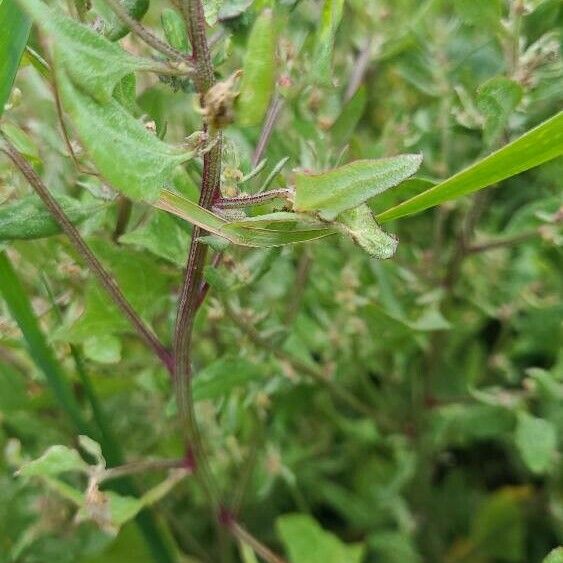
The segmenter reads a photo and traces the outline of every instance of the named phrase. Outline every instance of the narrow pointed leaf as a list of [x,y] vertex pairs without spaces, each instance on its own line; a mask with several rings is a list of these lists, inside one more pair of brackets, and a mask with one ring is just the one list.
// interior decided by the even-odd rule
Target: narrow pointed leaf
[[321,21],[318,30],[312,62],[313,73],[315,78],[320,82],[324,84],[329,83],[332,75],[332,59],[334,47],[334,39],[339,25],[342,18],[344,0],[325,0],[321,16]]
[[81,140],[100,172],[114,187],[133,199],[153,200],[157,198],[161,188],[172,183],[172,172],[177,165],[191,158],[192,154],[182,149],[170,146],[161,141],[125,110],[118,101],[112,99],[103,105],[75,87],[64,72],[59,69],[57,75],[60,92],[63,105],[71,117]]
[[40,0],[18,0],[42,30],[54,40],[57,64],[63,66],[72,80],[91,95],[100,101],[109,101],[115,85],[126,75],[136,70],[149,69],[155,66],[152,61],[135,57],[127,53],[116,44],[104,38],[93,29],[66,16],[56,8],[50,8]]
[[237,106],[237,121],[242,126],[248,126],[259,125],[266,112],[274,88],[275,76],[275,61],[276,35],[273,12],[269,9],[263,11],[258,17],[249,36],[247,49],[244,62],[242,81]]
[[422,161],[421,155],[408,154],[394,157],[376,160],[359,160],[325,172],[311,174],[301,173],[296,174],[295,211],[317,211],[324,219],[331,220],[344,211],[358,206],[380,193],[399,184],[414,174],[418,169]]
[[480,190],[563,155],[563,111],[554,116],[514,141],[480,161],[426,191],[395,206],[375,216],[380,223],[417,213],[440,204]]
[[5,252],[0,252],[0,295],[5,301],[11,314],[18,325],[29,350],[30,355],[37,366],[44,374],[56,398],[76,427],[82,433],[89,433],[89,427],[82,414],[78,403],[72,392],[65,373],[53,353],[41,331],[27,295]]
[[333,234],[338,231],[334,228],[328,227],[324,229],[313,229],[277,230],[261,228],[251,228],[229,222],[215,214],[201,207],[196,203],[170,191],[163,190],[158,200],[153,205],[158,208],[176,215],[191,223],[196,225],[209,232],[224,238],[235,244],[253,247],[272,247],[312,240]]
[[0,0],[0,117],[1,117],[10,94],[13,84],[27,41],[31,25],[31,21],[27,14],[21,10],[16,0]]

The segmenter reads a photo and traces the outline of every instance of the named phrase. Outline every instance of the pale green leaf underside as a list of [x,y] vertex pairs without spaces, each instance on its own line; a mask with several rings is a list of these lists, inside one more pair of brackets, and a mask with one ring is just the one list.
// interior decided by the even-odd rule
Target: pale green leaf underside
[[72,80],[91,95],[100,101],[109,101],[115,86],[124,76],[134,71],[154,67],[153,63],[128,54],[116,44],[109,41],[97,33],[93,29],[66,16],[56,8],[50,8],[40,0],[18,0],[42,30],[54,40],[57,64],[63,66]]
[[312,174],[300,173],[296,174],[295,187],[295,211],[317,211],[324,219],[331,220],[341,213],[358,206],[377,195],[392,187],[396,186],[416,173],[422,161],[421,155],[408,154],[394,157],[375,160],[359,160],[325,172]]
[[398,243],[398,239],[385,233],[379,226],[375,220],[371,211],[367,204],[364,204],[355,208],[342,213],[337,219],[343,231],[348,235],[362,248],[369,254],[374,257],[381,260],[391,258],[395,253]]
[[333,234],[338,231],[333,228],[302,228],[291,230],[276,230],[257,227],[253,228],[235,223],[230,223],[217,215],[201,207],[196,203],[167,190],[163,190],[159,198],[153,205],[158,208],[176,215],[191,223],[196,225],[209,232],[226,239],[235,244],[253,247],[271,247],[313,240]]
[[563,152],[563,111],[559,113],[504,147],[441,183],[377,215],[376,219],[380,222],[396,219],[420,212],[440,204],[477,191],[561,156]]
[[105,179],[116,188],[133,199],[142,199],[148,201],[156,199],[164,186],[172,184],[171,176],[175,167],[190,158],[193,154],[166,144],[150,133],[115,100],[102,104],[75,87],[62,69],[58,69],[57,75],[60,92],[63,105],[71,117],[80,138],[90,156]]

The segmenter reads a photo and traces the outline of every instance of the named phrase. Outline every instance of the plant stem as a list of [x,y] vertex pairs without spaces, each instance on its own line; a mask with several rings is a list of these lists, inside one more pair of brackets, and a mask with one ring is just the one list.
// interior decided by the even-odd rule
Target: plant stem
[[[63,369],[49,346],[36,318],[27,295],[5,252],[0,252],[0,291],[22,333],[29,350],[31,359],[44,374],[48,385],[62,409],[72,422],[76,433],[97,436],[90,424],[86,421]],[[85,371],[77,365],[82,381],[87,380],[88,386],[85,390],[90,401],[95,419],[100,429],[102,449],[109,463],[122,464],[122,455],[119,443],[113,434]],[[144,510],[135,518],[155,560],[160,563],[172,563],[173,559],[170,550],[149,510]],[[112,488],[124,495],[140,496],[133,483],[128,479],[121,479],[114,483]]]
[[172,359],[169,353],[151,330],[138,315],[124,295],[116,282],[96,257],[83,239],[79,231],[68,218],[58,203],[50,193],[48,189],[34,170],[20,152],[2,134],[3,142],[0,148],[8,156],[34,189],[63,231],[69,238],[75,250],[83,259],[92,272],[124,315],[130,322],[141,338],[152,350],[170,372],[172,371]]
[[275,125],[278,119],[284,103],[284,100],[280,94],[276,92],[272,98],[266,114],[258,142],[252,157],[252,166],[255,167],[261,161],[269,141]]
[[156,36],[149,30],[132,17],[129,14],[118,0],[105,0],[121,21],[130,28],[130,30],[148,45],[172,60],[184,63],[190,63],[189,57],[177,50]]
[[[200,290],[202,286],[203,272],[208,248],[198,240],[206,233],[196,225],[192,232],[187,267],[179,298],[174,337],[174,381],[181,426],[187,449],[194,462],[194,471],[212,505],[213,512],[217,515],[219,508],[219,501],[215,483],[209,467],[194,409],[194,404],[191,386],[191,353],[194,322],[200,300]],[[206,92],[214,84],[214,75],[205,33],[204,11],[201,0],[184,0],[180,6],[187,25],[190,40],[193,50],[193,58],[195,65],[194,81],[202,104]],[[209,210],[216,195],[219,192],[222,148],[220,132],[214,132],[214,147],[204,155],[204,160],[199,205]]]
[[159,471],[185,467],[185,460],[141,460],[143,461],[132,462],[107,469],[100,480],[105,481],[120,478],[124,476],[151,471]]
[[259,205],[273,199],[288,199],[293,195],[293,190],[288,188],[282,188],[256,194],[251,194],[229,198],[221,198],[213,202],[213,206],[223,209],[228,209],[243,208],[256,205]]
[[238,523],[235,521],[231,521],[228,526],[234,536],[241,542],[252,548],[255,553],[268,563],[286,563],[284,559],[283,559],[272,551],[266,546],[260,542]]
[[472,254],[479,253],[504,247],[512,246],[521,242],[523,242],[541,235],[537,230],[531,230],[512,237],[503,238],[474,244],[466,247],[466,254]]

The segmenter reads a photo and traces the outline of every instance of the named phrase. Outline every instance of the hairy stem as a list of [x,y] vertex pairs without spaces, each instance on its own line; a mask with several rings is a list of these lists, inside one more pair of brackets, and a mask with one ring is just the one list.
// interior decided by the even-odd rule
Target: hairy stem
[[260,205],[274,199],[289,199],[293,194],[293,190],[288,188],[282,188],[256,194],[247,194],[240,196],[229,198],[221,198],[213,202],[213,206],[222,209],[230,209],[243,208],[256,205]]
[[130,28],[130,30],[148,45],[172,60],[187,64],[190,59],[184,54],[174,48],[156,36],[149,30],[132,17],[118,0],[105,0],[121,21]]
[[124,295],[114,279],[97,258],[83,239],[79,231],[68,218],[58,203],[50,193],[48,189],[34,170],[20,152],[2,135],[3,143],[0,148],[8,156],[34,189],[63,231],[69,238],[75,250],[79,254],[111,298],[124,315],[130,322],[143,341],[151,348],[167,369],[171,372],[173,364],[171,356],[149,327],[143,322]]
[[[194,409],[191,382],[192,373],[191,360],[192,337],[195,318],[200,300],[200,290],[202,286],[203,273],[207,252],[207,246],[201,243],[199,238],[206,233],[196,225],[192,232],[188,261],[179,299],[174,337],[174,381],[182,431],[189,453],[193,460],[195,474],[200,482],[213,506],[213,511],[218,511],[219,501],[215,483],[209,467]],[[185,0],[180,6],[187,24],[195,66],[194,80],[202,103],[207,90],[214,84],[214,75],[205,33],[205,24],[203,8],[201,0]],[[204,155],[203,169],[199,205],[207,209],[211,207],[220,185],[222,144],[220,131],[212,134],[215,142],[212,149]]]

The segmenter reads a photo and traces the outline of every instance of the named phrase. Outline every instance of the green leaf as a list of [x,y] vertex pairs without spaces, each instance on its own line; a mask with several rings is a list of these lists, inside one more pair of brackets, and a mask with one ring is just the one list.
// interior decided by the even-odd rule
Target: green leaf
[[121,343],[119,339],[109,334],[92,335],[84,340],[83,347],[84,355],[88,358],[94,361],[105,364],[117,364],[121,359]]
[[277,230],[261,228],[250,228],[235,222],[231,223],[178,194],[163,189],[158,201],[153,204],[155,207],[176,215],[191,223],[196,225],[209,232],[224,238],[238,245],[254,247],[274,247],[317,239],[336,233],[336,228],[306,228],[298,230]]
[[[97,12],[102,16],[103,35],[113,42],[122,38],[129,33],[130,29],[115,13],[106,3],[97,1],[95,4]],[[149,0],[120,0],[122,5],[130,16],[137,21],[141,20],[147,12],[150,4]]]
[[187,37],[187,30],[183,19],[177,11],[166,7],[162,12],[161,17],[161,23],[168,43],[173,47],[182,52],[188,52],[189,48]]
[[338,146],[342,146],[346,144],[354,132],[365,110],[367,99],[367,94],[365,86],[361,86],[350,100],[347,102],[339,116],[332,126],[330,132],[335,142]]
[[[60,233],[61,229],[43,203],[36,195],[25,196],[13,203],[0,205],[0,240],[24,240],[35,239],[52,236]],[[91,217],[105,206],[97,204],[90,204],[86,205],[68,196],[58,195],[55,197],[67,216],[73,223],[77,224]]]
[[517,563],[524,559],[525,524],[522,506],[522,502],[531,496],[531,488],[523,486],[524,487],[506,487],[488,496],[476,512],[472,523],[470,539],[474,545],[478,547],[480,551],[491,559]]
[[135,119],[114,99],[102,104],[75,87],[64,72],[59,69],[57,76],[63,106],[67,110],[86,149],[99,170],[107,181],[132,199],[150,201],[156,199],[163,186],[172,184],[172,175],[174,168],[192,157],[192,153],[180,148],[165,144],[147,130],[140,122]]
[[370,536],[369,541],[369,546],[376,553],[377,557],[376,561],[383,563],[421,563],[422,559],[417,552],[412,540],[407,536],[398,532],[379,532]]
[[67,380],[66,375],[51,349],[47,344],[31,306],[29,299],[16,274],[5,252],[0,251],[0,294],[6,302],[8,309],[17,323],[23,335],[33,361],[44,374],[50,387],[61,406],[79,431],[86,434],[89,428],[82,414],[78,403]]
[[28,134],[15,124],[8,122],[2,124],[1,130],[4,134],[20,153],[21,153],[28,159],[35,163],[40,162],[39,152],[37,146],[33,140]]
[[19,7],[16,0],[0,0],[0,7],[0,58],[0,117],[1,117],[9,98],[22,55],[24,51],[28,38],[31,25],[31,20]]
[[380,193],[399,184],[414,174],[420,166],[423,158],[419,155],[402,155],[394,157],[376,160],[359,160],[325,172],[308,174],[301,172],[296,174],[295,211],[318,211],[324,219],[331,220],[344,211],[358,206]]
[[380,223],[420,212],[440,204],[474,192],[511,177],[563,155],[563,112],[560,112],[523,136],[448,179],[425,191],[377,215],[376,218]]
[[135,57],[125,52],[116,44],[112,43],[100,35],[92,28],[82,24],[66,16],[56,8],[50,8],[40,0],[18,0],[42,30],[54,39],[55,47],[55,58],[58,65],[63,66],[70,79],[100,102],[106,102],[110,100],[115,86],[124,76],[137,70],[149,70],[155,67],[155,62]]
[[479,110],[483,115],[485,119],[484,128],[484,137],[485,143],[489,146],[495,143],[502,134],[509,118],[520,102],[523,95],[523,87],[518,83],[505,77],[496,77],[489,80],[480,87],[477,93],[477,106]]
[[25,382],[21,373],[13,369],[6,363],[0,365],[0,416],[19,410],[25,407],[27,403],[27,394]]
[[245,55],[242,80],[237,105],[237,122],[242,126],[252,126],[257,125],[262,121],[274,90],[275,78],[275,66],[276,32],[273,11],[267,8],[259,15],[254,24],[247,42],[247,50]]
[[462,19],[468,24],[481,27],[485,26],[491,28],[495,28],[500,25],[502,13],[502,4],[500,0],[456,0],[454,3],[455,8]]
[[558,547],[550,552],[547,557],[543,560],[543,563],[563,563],[563,547]]
[[83,460],[75,449],[60,445],[56,445],[51,447],[39,458],[24,465],[19,469],[18,474],[25,477],[44,476],[56,476],[69,471],[80,471],[84,472],[88,470],[88,464]]
[[193,382],[193,393],[195,401],[208,400],[216,399],[220,397],[228,396],[235,389],[245,385],[254,380],[264,380],[263,371],[261,366],[244,359],[235,357],[227,357],[216,361],[207,366],[203,370],[198,373]]
[[519,414],[515,437],[515,441],[520,454],[526,465],[533,473],[541,474],[546,472],[552,464],[557,448],[557,436],[555,428],[549,421],[529,415],[528,413],[523,412]]
[[338,216],[337,223],[340,223],[344,232],[348,235],[362,248],[369,254],[374,257],[381,260],[391,258],[395,253],[398,243],[398,239],[385,233],[379,226],[375,220],[371,211],[367,204],[363,204],[358,207],[344,212]]
[[179,226],[174,218],[169,214],[156,210],[152,215],[149,222],[120,237],[119,242],[126,244],[132,244],[140,246],[146,249],[154,254],[179,266],[184,266],[189,239],[188,233]]
[[203,4],[206,22],[210,27],[214,26],[217,22],[218,17],[223,4],[225,0],[203,0]]
[[312,60],[311,61],[314,78],[323,84],[329,84],[332,76],[332,61],[335,35],[341,20],[343,11],[344,0],[325,0],[321,16],[321,21],[319,26]]
[[103,455],[101,445],[90,437],[84,435],[80,435],[78,439],[81,449],[91,456],[99,467],[104,468],[106,467],[106,461]]
[[362,563],[364,555],[364,545],[347,545],[334,535],[322,529],[312,517],[304,514],[289,514],[276,519],[276,527],[292,563]]

